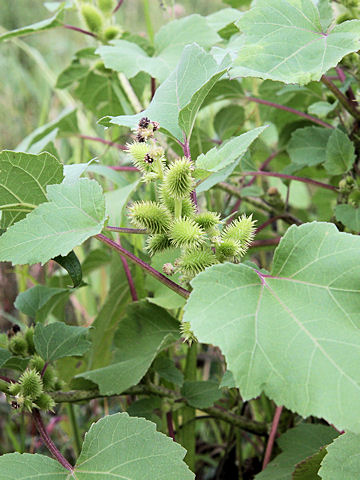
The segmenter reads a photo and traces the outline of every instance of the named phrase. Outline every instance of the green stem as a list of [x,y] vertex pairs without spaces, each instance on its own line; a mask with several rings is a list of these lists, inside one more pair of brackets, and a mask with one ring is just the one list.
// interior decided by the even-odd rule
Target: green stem
[[154,42],[154,32],[151,19],[150,11],[149,0],[143,0],[143,2],[144,14],[146,23],[147,31],[151,45],[152,44],[153,46]]
[[[264,422],[258,422],[236,414],[217,406],[199,409],[198,410],[206,413],[212,417],[254,434],[263,436],[268,434],[268,425]],[[66,392],[59,391],[53,392],[50,394],[56,403],[62,403],[69,402],[74,403],[92,399],[105,397],[97,390],[75,390]],[[169,398],[175,401],[180,400],[175,391],[168,389],[164,387],[151,384],[143,385],[142,384],[129,388],[120,395],[153,395],[165,398]],[[185,398],[181,398],[182,402],[187,403]]]
[[175,210],[174,213],[175,219],[180,219],[182,214],[182,199],[174,199]]
[[[194,407],[186,406],[183,411],[183,427],[181,431],[182,446],[188,451],[185,457],[185,461],[191,470],[195,472],[195,455],[196,447],[195,424],[194,420],[196,415]],[[185,380],[192,381],[196,380],[197,356],[197,343],[193,342],[189,348],[187,354],[184,376]]]
[[75,452],[77,457],[80,455],[82,443],[80,434],[77,422],[73,404],[72,403],[68,403],[67,408],[68,415],[70,420],[72,432],[74,440],[75,448]]
[[343,94],[329,78],[324,75],[321,78],[322,83],[332,92],[339,101],[341,104],[355,119],[360,120],[360,111],[357,109],[355,104]]

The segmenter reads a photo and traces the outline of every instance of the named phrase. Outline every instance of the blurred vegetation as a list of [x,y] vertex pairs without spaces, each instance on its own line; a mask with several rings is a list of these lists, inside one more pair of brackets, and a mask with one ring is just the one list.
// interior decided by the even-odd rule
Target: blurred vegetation
[[[3,113],[3,119],[0,131],[0,149],[14,149],[22,139],[36,128],[55,118],[65,105],[60,103],[58,95],[53,89],[57,76],[69,62],[75,52],[80,48],[95,44],[92,39],[66,29],[60,28],[54,30],[6,42],[0,45],[0,108]],[[50,17],[51,13],[44,7],[44,1],[36,0],[1,0],[0,15],[0,31],[15,29]],[[125,30],[145,35],[145,24],[141,0],[126,0],[117,13],[117,21]],[[176,3],[183,8],[183,16],[192,13],[209,14],[225,6],[220,0],[181,0]],[[166,8],[173,6],[173,1],[160,2],[160,0],[152,0],[151,14],[155,30],[170,20],[171,16]],[[80,26],[80,22],[76,15],[67,13],[66,23]]]

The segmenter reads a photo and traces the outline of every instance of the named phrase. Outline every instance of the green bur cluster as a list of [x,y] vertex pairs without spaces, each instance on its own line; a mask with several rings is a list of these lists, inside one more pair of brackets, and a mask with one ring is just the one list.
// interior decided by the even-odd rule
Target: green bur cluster
[[83,1],[79,8],[80,15],[87,29],[105,43],[114,39],[120,36],[122,32],[121,28],[119,26],[111,24],[108,17],[111,17],[113,11],[116,5],[115,0],[97,0],[96,5]]
[[136,227],[145,229],[150,235],[147,240],[146,247],[150,255],[172,248],[180,248],[182,252],[180,257],[173,264],[165,264],[164,274],[181,273],[181,281],[185,286],[196,275],[209,266],[226,261],[238,261],[246,252],[254,236],[254,221],[245,215],[221,229],[222,224],[219,213],[207,211],[198,213],[191,199],[191,193],[195,187],[195,180],[193,176],[193,166],[189,158],[179,158],[168,164],[165,157],[163,149],[157,145],[153,137],[158,125],[144,117],[140,122],[136,133],[138,141],[127,146],[134,165],[143,173],[143,181],[147,182],[152,181],[156,182],[157,201],[140,201],[133,203],[129,209],[129,215],[132,222]]
[[14,356],[26,358],[30,357],[27,368],[19,378],[17,382],[10,385],[6,393],[10,396],[9,400],[14,407],[30,411],[34,408],[45,410],[52,410],[55,404],[52,398],[47,392],[61,389],[61,382],[56,376],[55,369],[50,365],[45,366],[45,362],[40,356],[35,353],[34,336],[34,330],[32,326],[23,331],[17,327],[15,332],[12,328],[8,333],[8,349]]

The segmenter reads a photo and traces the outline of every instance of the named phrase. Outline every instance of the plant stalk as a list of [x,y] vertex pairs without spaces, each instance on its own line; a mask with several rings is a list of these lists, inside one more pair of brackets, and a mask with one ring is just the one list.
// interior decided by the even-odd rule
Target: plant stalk
[[[195,459],[196,445],[195,424],[194,420],[196,416],[196,413],[194,408],[190,406],[186,406],[183,410],[182,417],[181,444],[187,451],[187,453],[184,460],[192,471],[195,471]],[[184,376],[185,380],[192,381],[196,381],[197,361],[197,342],[193,342],[187,352],[186,362]]]
[[67,29],[75,31],[86,35],[91,36],[94,38],[97,38],[97,35],[91,32],[75,26],[66,24],[63,24],[63,27]]
[[272,424],[268,442],[266,448],[265,454],[262,467],[262,470],[264,470],[269,462],[271,458],[271,455],[276,435],[280,419],[280,418],[283,408],[282,406],[281,406],[276,407],[276,408]]
[[68,403],[67,406],[67,410],[70,421],[73,437],[74,438],[75,452],[77,457],[80,455],[82,442],[78,426],[74,409],[74,405],[72,403]]
[[75,470],[57,448],[49,436],[44,425],[39,409],[34,409],[32,413],[32,417],[34,421],[36,427],[41,437],[43,442],[46,446],[54,458],[66,469],[72,473]]
[[[268,434],[268,426],[266,423],[258,422],[225,410],[217,406],[207,408],[199,409],[214,418],[216,418],[243,430],[262,436]],[[175,391],[159,386],[152,384],[141,384],[130,388],[120,394],[121,396],[132,395],[153,395],[165,398],[170,398],[175,401],[178,400],[187,403],[186,399],[179,397]],[[56,403],[72,402],[71,403],[98,398],[103,398],[105,395],[100,394],[99,390],[74,390],[65,392],[60,391],[51,392],[52,397]]]
[[336,191],[337,187],[317,181],[312,179],[306,178],[290,175],[280,173],[272,172],[256,171],[251,172],[244,172],[237,175],[244,176],[265,176],[281,178],[291,180],[297,181],[317,186],[321,188],[327,189],[329,190]]
[[94,237],[106,244],[128,259],[134,263],[138,265],[148,273],[159,281],[184,298],[189,298],[190,292],[174,282],[156,270],[148,264],[112,240],[101,234],[99,234]]
[[324,75],[321,78],[322,83],[332,92],[339,101],[341,104],[355,119],[360,120],[360,112],[356,107],[353,101],[347,98],[329,78]]
[[258,98],[250,96],[245,96],[246,100],[257,103],[265,105],[288,112],[306,119],[312,122],[324,127],[333,129],[334,127],[330,124],[310,115],[292,108],[279,104]]
[[146,234],[148,233],[146,229],[142,229],[128,228],[112,226],[106,226],[106,229],[110,231],[114,231],[119,233],[134,234]]

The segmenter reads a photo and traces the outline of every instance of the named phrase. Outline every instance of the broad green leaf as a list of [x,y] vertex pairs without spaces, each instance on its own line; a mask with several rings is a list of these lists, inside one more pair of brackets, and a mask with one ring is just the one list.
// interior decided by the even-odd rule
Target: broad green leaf
[[298,463],[296,466],[292,476],[292,480],[321,480],[321,478],[318,474],[320,467],[321,462],[327,453],[326,448],[321,448],[319,451],[308,457],[304,460]]
[[39,155],[34,155],[20,152],[6,151],[0,152],[0,208],[3,212],[1,219],[1,227],[5,228],[19,221],[40,204],[47,201],[46,186],[60,183],[63,179],[63,166],[57,159],[48,153],[42,153]]
[[356,206],[356,208],[351,205],[346,204],[342,204],[335,207],[335,213],[336,219],[342,223],[346,227],[355,232],[360,233],[360,208]]
[[211,381],[185,381],[181,389],[181,394],[193,408],[207,408],[212,406],[222,396],[222,392],[219,388],[219,384],[215,382]]
[[112,117],[106,117],[99,122],[107,127],[112,124],[126,126],[134,128],[142,117],[147,116],[153,121],[158,121],[163,132],[183,142],[185,136],[190,139],[196,115],[204,99],[218,79],[225,73],[227,59],[221,66],[216,63],[213,57],[196,44],[186,46],[175,70],[158,88],[148,108],[137,115]]
[[111,264],[110,286],[108,295],[105,301],[95,319],[92,325],[91,335],[92,345],[89,354],[88,368],[92,370],[108,365],[112,357],[111,347],[114,335],[120,321],[124,315],[126,305],[131,300],[128,283],[120,257],[117,253],[113,253]]
[[308,113],[312,115],[315,115],[321,118],[326,118],[328,114],[332,112],[337,106],[338,102],[331,103],[323,101],[318,101],[316,102],[311,104],[308,108]]
[[87,340],[88,328],[67,325],[61,322],[55,322],[45,326],[40,323],[36,325],[34,335],[34,342],[37,353],[46,361],[51,362],[64,357],[81,355],[89,349],[91,343]]
[[55,132],[59,135],[73,134],[78,132],[78,128],[76,110],[67,108],[55,119],[36,129],[23,139],[16,149],[17,151],[21,152],[23,151],[31,153],[38,153],[36,152],[30,151],[35,145],[39,146],[41,140],[47,138],[48,143],[51,137],[48,136]]
[[206,17],[207,22],[212,28],[218,32],[220,31],[229,25],[237,21],[241,18],[242,14],[240,11],[232,8],[225,8],[211,14]]
[[107,75],[101,75],[91,70],[87,75],[82,78],[74,92],[74,95],[83,103],[85,107],[93,113],[99,118],[112,113],[122,114],[124,110],[122,102],[124,93],[118,79]]
[[237,133],[243,125],[245,120],[245,112],[244,108],[238,105],[231,105],[221,109],[216,115],[214,119],[214,127],[219,139],[224,140],[229,138]]
[[71,65],[61,72],[57,79],[55,87],[61,89],[67,88],[77,81],[79,81],[85,77],[89,71],[89,66],[78,63],[78,61],[74,61]]
[[239,136],[233,138],[219,147],[215,147],[206,153],[199,156],[196,161],[196,169],[203,170],[210,172],[218,172],[234,162],[240,160],[254,140],[268,127],[264,126],[253,129]]
[[126,411],[130,416],[137,417],[142,417],[156,424],[158,429],[161,429],[162,425],[162,421],[158,415],[153,411],[157,410],[158,412],[161,411],[162,405],[162,399],[159,397],[152,396],[154,397],[144,398],[132,402],[129,407]]
[[118,413],[113,415],[108,415],[92,425],[85,437],[81,453],[72,473],[60,465],[57,461],[45,456],[36,454],[7,454],[0,457],[0,468],[2,480],[32,480],[39,477],[43,480],[86,480],[112,478],[131,480],[194,480],[195,476],[183,461],[186,452],[181,446],[165,435],[156,431],[155,424],[144,419],[131,417],[126,413]]
[[17,297],[14,305],[18,310],[32,318],[38,322],[43,322],[47,316],[55,307],[58,303],[69,297],[71,290],[67,288],[53,288],[42,285],[36,285],[19,294]]
[[263,391],[279,405],[283,405],[305,417],[311,415],[321,417],[340,428],[360,433],[360,423],[357,419],[360,412],[360,373],[357,364],[348,360],[358,357],[360,349],[360,289],[358,279],[360,272],[360,237],[338,232],[333,224],[312,222],[299,227],[293,226],[288,229],[276,250],[271,274],[265,275],[245,265],[224,264],[211,267],[200,274],[192,281],[193,290],[185,308],[184,321],[189,321],[194,332],[200,342],[213,344],[221,348],[229,368],[232,372],[244,400],[256,397]]
[[35,23],[31,25],[7,32],[1,35],[0,36],[0,42],[16,37],[23,36],[57,27],[62,25],[63,12],[61,8],[54,16],[48,19]]
[[96,181],[87,179],[80,179],[77,183],[69,184],[51,185],[47,187],[47,191],[49,202],[41,204],[24,219],[19,221],[5,232],[0,238],[0,261],[10,261],[14,264],[31,264],[39,262],[44,263],[58,255],[66,256],[74,247],[81,244],[88,238],[101,232],[105,219],[105,211],[104,198],[101,187]]
[[0,367],[8,361],[12,355],[7,349],[1,348],[0,349]]
[[248,76],[281,81],[285,83],[293,83],[306,84],[313,80],[317,81],[331,68],[336,66],[344,56],[359,49],[360,43],[360,20],[347,21],[328,29],[323,29],[322,22],[328,23],[328,18],[321,18],[319,11],[312,0],[258,0],[253,8],[242,16],[238,23],[239,28],[245,35],[245,42],[235,63],[235,67],[232,72],[232,76]]
[[53,260],[63,267],[68,273],[73,283],[73,288],[76,288],[82,285],[82,270],[81,265],[78,258],[74,252],[75,251],[71,251],[68,255],[64,256],[58,256],[53,258]]
[[[177,65],[184,47],[189,43],[189,39],[202,47],[206,48],[211,46],[221,40],[217,34],[215,22],[211,22],[206,18],[197,14],[194,14],[181,19],[175,20],[164,25],[155,36],[155,55],[150,57],[145,50],[135,43],[125,40],[115,40],[111,42],[111,45],[101,46],[95,52],[100,55],[106,67],[124,73],[129,79],[135,76],[140,72],[145,72],[162,82],[167,78]],[[223,19],[222,24],[226,21]]]
[[328,452],[323,461],[319,473],[320,477],[324,480],[358,480],[360,469],[360,460],[359,456],[360,444],[360,435],[356,435],[352,433],[347,432],[335,439],[333,443],[326,448],[327,452]]
[[234,388],[236,387],[236,383],[234,379],[234,377],[231,371],[230,370],[226,370],[222,378],[219,388],[227,387],[228,388]]
[[355,149],[354,145],[347,135],[340,130],[336,129],[332,133],[327,143],[326,150],[326,159],[324,166],[327,171],[330,175],[339,175],[345,173],[350,170],[355,160]]
[[127,316],[120,323],[114,341],[116,349],[114,363],[99,369],[81,373],[79,376],[98,384],[100,392],[105,395],[119,394],[128,388],[138,383],[143,377],[153,361],[156,355],[165,345],[175,342],[179,337],[179,323],[164,310],[152,304],[143,301],[128,305]]
[[2,480],[33,480],[40,477],[43,480],[67,480],[69,472],[57,461],[44,455],[34,454],[27,454],[11,453],[0,456],[0,468]]
[[154,370],[158,373],[159,376],[170,382],[180,386],[183,384],[184,378],[183,374],[175,365],[174,361],[169,358],[165,357],[158,357],[155,361],[153,365]]
[[287,150],[293,163],[299,165],[299,169],[305,166],[313,166],[326,162],[326,149],[328,141],[332,133],[333,130],[310,126],[295,130],[288,145]]
[[[321,448],[332,442],[339,434],[331,427],[323,425],[313,424],[307,424],[303,423],[281,435],[278,441],[279,446],[283,452],[270,462],[264,471],[255,476],[256,480],[290,480],[294,479],[292,475],[297,464],[317,452]],[[316,478],[310,480],[315,480]]]

